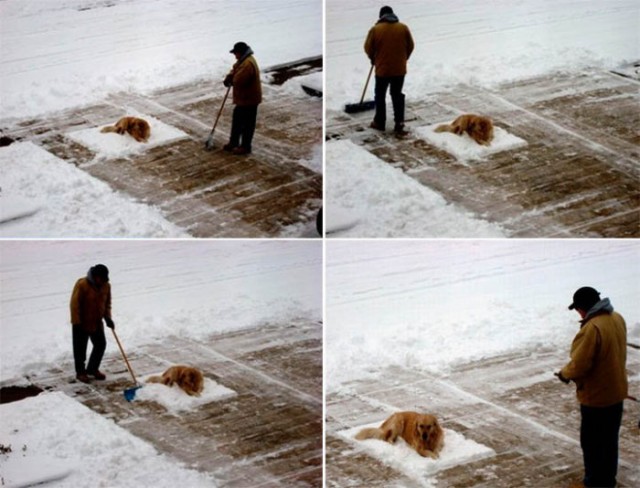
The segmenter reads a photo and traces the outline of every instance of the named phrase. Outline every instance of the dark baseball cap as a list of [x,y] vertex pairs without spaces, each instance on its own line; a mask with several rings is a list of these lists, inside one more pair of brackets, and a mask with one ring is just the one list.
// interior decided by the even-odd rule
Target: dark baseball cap
[[237,42],[236,44],[235,42],[233,49],[229,52],[232,53],[239,53],[241,54],[246,52],[249,46],[244,42]]
[[588,311],[594,305],[600,301],[600,293],[591,287],[581,287],[574,293],[573,298],[573,302],[568,306],[569,310],[577,309],[578,308],[582,310]]
[[379,16],[379,17],[383,17],[385,15],[389,14],[393,14],[393,10],[392,9],[390,6],[384,6],[380,9]]
[[109,271],[107,267],[105,265],[101,264],[97,264],[91,268],[91,272],[93,276],[97,276],[102,278],[106,281],[109,281]]

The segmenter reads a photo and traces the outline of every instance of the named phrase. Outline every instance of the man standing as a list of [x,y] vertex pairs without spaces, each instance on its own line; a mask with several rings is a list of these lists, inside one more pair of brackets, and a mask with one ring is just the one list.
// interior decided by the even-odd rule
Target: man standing
[[245,42],[237,42],[230,52],[235,55],[237,61],[223,82],[226,87],[233,87],[233,99],[234,107],[230,140],[222,149],[238,155],[251,154],[253,136],[255,131],[258,105],[262,102],[262,92],[259,67],[253,55],[252,49]]
[[407,69],[407,62],[414,48],[414,42],[411,34],[407,26],[399,21],[398,17],[394,14],[392,8],[387,5],[380,9],[379,19],[374,27],[370,28],[364,47],[365,51],[375,68],[375,98],[376,114],[370,127],[381,131],[385,131],[386,117],[386,93],[389,86],[394,111],[395,133],[401,137],[407,134],[404,127],[405,97],[402,90]]
[[623,400],[627,397],[628,389],[626,370],[626,325],[622,316],[614,311],[608,298],[600,299],[600,294],[592,287],[582,287],[576,291],[569,309],[575,309],[582,319],[580,330],[573,340],[571,351],[571,360],[557,375],[564,383],[575,382],[577,389],[577,397],[581,407],[581,419],[580,438],[583,455],[585,473],[583,481],[585,487],[615,487],[618,461],[618,441],[623,409]]
[[[106,348],[106,341],[102,319],[112,329],[116,326],[111,318],[111,295],[108,268],[100,263],[90,268],[86,277],[77,280],[72,293],[70,304],[74,356],[76,375],[78,380],[86,383],[90,381],[89,375],[98,380],[103,380],[107,377],[98,370]],[[90,339],[93,346],[88,364],[85,370],[85,364],[87,344]]]

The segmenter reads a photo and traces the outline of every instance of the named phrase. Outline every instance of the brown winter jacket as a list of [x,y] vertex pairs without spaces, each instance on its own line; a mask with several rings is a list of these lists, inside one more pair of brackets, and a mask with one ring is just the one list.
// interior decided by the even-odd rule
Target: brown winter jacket
[[250,54],[248,57],[235,63],[231,72],[233,88],[233,104],[240,106],[253,106],[262,103],[262,92],[259,67],[254,57]]
[[370,29],[364,45],[364,50],[373,64],[375,64],[375,72],[376,76],[381,77],[404,76],[407,72],[407,62],[414,48],[414,42],[411,33],[406,25],[397,21],[393,22],[381,20],[374,26]]
[[71,319],[71,323],[75,326],[80,326],[88,333],[93,333],[101,327],[103,318],[106,317],[111,318],[111,296],[110,285],[108,282],[98,288],[86,277],[77,280],[73,290],[70,303]]
[[626,371],[626,325],[622,316],[616,312],[605,312],[586,319],[573,341],[571,349],[571,361],[560,371],[563,377],[576,383],[578,401],[583,405],[591,407],[607,407],[623,401],[628,393],[628,385]]

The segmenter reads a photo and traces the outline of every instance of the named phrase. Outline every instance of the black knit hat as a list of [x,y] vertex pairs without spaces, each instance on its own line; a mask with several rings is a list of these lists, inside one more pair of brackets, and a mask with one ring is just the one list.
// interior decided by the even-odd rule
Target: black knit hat
[[104,279],[105,281],[109,281],[109,271],[107,267],[105,265],[101,264],[97,264],[91,268],[91,272],[92,276],[97,277],[95,276],[100,277]]
[[573,298],[573,302],[568,306],[569,310],[578,309],[586,311],[590,310],[594,305],[600,301],[600,293],[591,287],[581,287],[574,293]]
[[380,10],[379,16],[380,18],[388,14],[393,14],[393,11],[391,7],[387,6],[383,6]]
[[229,52],[233,54],[237,53],[240,54],[244,54],[247,50],[250,47],[244,42],[237,42],[236,44],[235,42],[233,49]]

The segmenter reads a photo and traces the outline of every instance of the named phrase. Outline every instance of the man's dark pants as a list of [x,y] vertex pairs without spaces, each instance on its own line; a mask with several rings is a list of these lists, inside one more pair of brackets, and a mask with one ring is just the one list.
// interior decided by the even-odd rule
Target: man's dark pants
[[250,152],[252,147],[252,141],[256,126],[257,113],[258,105],[244,106],[235,105],[233,113],[231,134],[229,143],[234,147],[240,146]]
[[[106,340],[104,332],[104,328],[101,324],[94,333],[89,333],[82,328],[82,326],[74,325],[72,327],[74,360],[76,373],[77,375],[84,374],[88,372],[92,373],[98,371],[106,348]],[[89,339],[93,345],[92,350],[87,367],[85,370],[86,351]]]
[[394,113],[394,121],[396,126],[400,125],[404,123],[405,102],[405,97],[402,91],[405,76],[383,77],[376,76],[375,87],[375,102],[376,112],[374,121],[379,128],[384,128],[386,121],[386,92],[389,87]]
[[616,483],[616,478],[618,463],[618,441],[623,409],[623,402],[608,407],[598,408],[581,405],[581,423],[580,438],[583,454],[585,471],[584,484],[588,487],[614,487]]

